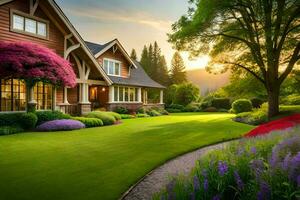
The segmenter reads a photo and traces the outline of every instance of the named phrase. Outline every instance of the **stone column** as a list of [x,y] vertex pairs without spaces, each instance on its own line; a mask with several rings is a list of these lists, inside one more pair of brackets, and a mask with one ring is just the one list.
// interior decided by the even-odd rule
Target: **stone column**
[[164,92],[162,89],[160,92],[160,104],[164,104],[163,98]]
[[138,102],[142,102],[142,89],[140,88],[138,88]]
[[80,114],[83,115],[87,114],[87,113],[91,112],[92,108],[91,107],[91,103],[89,101],[89,87],[88,83],[80,83],[79,86],[79,100]]
[[69,105],[68,98],[67,99],[68,95],[67,96],[68,92],[68,88],[66,87],[64,87],[64,99],[63,97],[64,101],[64,104]]

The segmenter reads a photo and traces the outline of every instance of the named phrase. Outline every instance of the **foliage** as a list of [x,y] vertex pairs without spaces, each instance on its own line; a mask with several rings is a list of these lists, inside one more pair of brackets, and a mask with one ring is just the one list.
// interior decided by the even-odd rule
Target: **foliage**
[[132,59],[137,60],[137,54],[135,49],[132,49],[130,56]]
[[300,105],[300,95],[298,94],[292,94],[294,95],[290,95],[284,98],[283,100],[283,104],[288,105]]
[[97,118],[102,120],[104,125],[112,125],[116,123],[116,121],[115,117],[110,114],[106,113],[107,112],[93,111],[95,112],[90,112],[90,113],[86,115],[86,117],[91,118]]
[[259,125],[267,122],[268,121],[268,117],[266,111],[260,109],[256,109],[252,111],[254,112],[244,112],[237,114],[237,116],[233,119],[237,122],[240,122],[252,125]]
[[253,108],[260,108],[264,102],[265,101],[259,98],[251,98],[251,100],[250,100],[252,104]]
[[62,113],[63,112],[57,111],[38,111],[34,114],[36,114],[38,118],[37,124],[39,125],[45,122],[50,121],[62,119],[69,119],[71,118],[70,115]]
[[166,108],[166,110],[170,113],[179,113],[183,112],[183,110],[172,108]]
[[235,101],[232,103],[232,109],[234,113],[237,113],[248,112],[252,110],[252,104],[250,100],[244,99],[240,99]]
[[21,127],[26,130],[30,130],[34,128],[35,128],[36,124],[37,124],[38,118],[36,114],[34,113],[30,113],[30,112],[28,113],[24,113],[21,115],[20,122]]
[[115,112],[105,112],[108,114],[114,117],[116,121],[121,120],[122,119],[120,114],[119,114]]
[[139,118],[143,118],[150,117],[150,115],[142,113],[140,113],[136,114],[136,117]]
[[157,116],[161,116],[162,114],[156,110],[152,109],[145,112],[150,116],[154,117]]
[[228,98],[215,98],[213,99],[212,100],[212,104],[211,102],[212,107],[214,107],[218,109],[227,109],[227,110],[231,108],[231,106],[230,99]]
[[0,61],[1,65],[0,70],[0,78],[13,78],[29,80],[32,82],[36,82],[41,81],[50,83],[56,85],[74,87],[76,84],[76,76],[74,72],[70,62],[64,59],[58,55],[53,51],[45,47],[35,44],[27,42],[0,42]]
[[70,119],[75,120],[82,122],[85,126],[86,128],[97,127],[103,126],[103,123],[101,119],[94,118],[78,117],[73,117]]
[[3,135],[7,135],[19,133],[24,132],[24,129],[20,128],[22,127],[16,126],[0,126],[0,136]]
[[183,105],[177,104],[172,104],[168,106],[167,105],[167,109],[176,109],[181,111],[182,112],[183,111],[185,107]]
[[177,104],[183,105],[185,106],[198,100],[200,95],[200,93],[199,88],[191,83],[186,83],[178,85],[176,92],[174,103]]
[[192,104],[188,104],[190,105],[185,106],[183,110],[185,112],[195,112],[199,111],[199,110],[198,106]]
[[116,113],[123,114],[128,114],[129,112],[127,108],[123,107],[117,107],[115,110]]
[[24,114],[22,113],[0,113],[0,126],[18,126],[20,125],[21,117]]
[[42,124],[36,127],[36,130],[39,131],[45,132],[50,131],[66,131],[80,129],[85,128],[85,125],[79,121],[75,120],[65,119],[61,119],[63,120],[56,120],[45,122]]
[[182,84],[186,82],[187,82],[187,77],[185,69],[185,65],[183,60],[179,52],[175,52],[172,59],[171,64],[171,73],[170,77],[172,85],[173,84]]
[[169,85],[169,81],[168,70],[165,58],[161,53],[161,50],[156,41],[154,44],[150,44],[148,48],[145,44],[143,49],[140,62],[145,71],[152,79],[161,84],[165,86]]
[[218,109],[214,107],[208,107],[202,110],[205,112],[218,112]]
[[299,176],[300,164],[299,160],[300,144],[299,146],[300,139],[298,135],[299,130],[288,133],[277,133],[264,137],[252,139],[244,139],[240,141],[232,142],[228,147],[224,147],[213,151],[201,158],[189,177],[185,178],[174,178],[161,193],[157,194],[154,199],[201,199],[205,200],[218,199],[240,199],[244,200],[257,199],[267,199],[271,200],[284,199],[298,199],[300,194],[298,189],[299,185]]
[[254,77],[265,87],[270,105],[268,113],[270,117],[278,114],[279,110],[278,98],[281,85],[294,68],[299,65],[300,40],[299,42],[300,18],[299,12],[300,6],[299,1],[292,0],[284,1],[272,1],[264,0],[260,1],[252,0],[227,0],[223,1],[215,0],[191,0],[192,6],[187,15],[182,16],[173,26],[173,33],[169,35],[169,41],[179,50],[190,51],[192,58],[200,54],[209,52],[212,59],[208,67],[210,71],[217,69],[222,72],[232,69],[232,73],[237,74],[244,72]]
[[170,85],[166,90],[164,94],[165,94],[164,97],[164,101],[167,106],[175,103],[177,89],[178,87],[178,85],[172,84],[174,85]]
[[132,119],[136,117],[134,115],[126,114],[120,114],[122,119]]

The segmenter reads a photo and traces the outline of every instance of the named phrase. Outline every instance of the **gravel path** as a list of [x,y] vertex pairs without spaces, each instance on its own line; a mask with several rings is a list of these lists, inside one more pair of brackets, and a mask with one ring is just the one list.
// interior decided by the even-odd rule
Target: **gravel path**
[[198,150],[185,154],[174,159],[169,161],[161,166],[157,168],[152,171],[147,175],[139,182],[127,191],[121,198],[121,200],[148,200],[152,199],[153,195],[158,192],[169,183],[170,177],[181,175],[188,175],[195,166],[196,161],[205,153],[210,150],[222,148],[230,142],[227,142],[219,144],[210,146],[198,149]]

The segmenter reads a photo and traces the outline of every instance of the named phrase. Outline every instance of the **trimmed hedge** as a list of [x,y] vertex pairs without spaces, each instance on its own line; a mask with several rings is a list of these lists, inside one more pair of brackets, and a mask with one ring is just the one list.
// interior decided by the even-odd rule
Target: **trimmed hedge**
[[102,120],[104,125],[111,125],[115,124],[116,120],[115,117],[110,114],[106,112],[105,112],[96,111],[92,112],[86,115],[85,117],[90,118],[97,118]]
[[237,113],[248,112],[252,111],[252,104],[250,100],[244,99],[240,99],[235,101],[234,101],[232,105],[232,108],[233,112],[239,114]]
[[14,134],[22,132],[24,132],[24,129],[20,128],[22,127],[16,126],[0,126],[0,135],[7,135]]
[[21,127],[26,130],[29,130],[35,128],[36,124],[37,124],[38,118],[36,114],[34,113],[23,113],[21,116],[20,123]]
[[62,113],[63,112],[55,111],[37,111],[36,114],[38,118],[37,124],[39,125],[43,123],[44,122],[55,120],[64,119],[70,119],[71,117],[70,115]]
[[115,112],[105,112],[108,114],[114,117],[117,121],[122,119],[120,114]]
[[162,114],[157,111],[152,109],[152,110],[147,111],[147,114],[154,117],[155,116],[161,116]]
[[128,114],[129,112],[127,108],[123,107],[117,107],[115,110],[116,113],[123,114]]
[[142,118],[151,117],[147,114],[139,113],[135,116],[138,118]]
[[199,111],[199,108],[197,106],[190,104],[186,106],[183,110],[185,112],[195,112]]
[[131,119],[135,118],[135,116],[128,114],[120,114],[122,119]]
[[93,118],[77,117],[72,117],[71,119],[79,121],[83,123],[88,128],[94,127],[98,127],[103,126],[103,121],[101,119]]
[[24,113],[0,113],[0,126],[18,126],[20,125],[20,121],[21,117]]
[[231,106],[230,99],[226,98],[214,98],[212,101],[211,105],[213,106],[211,107],[214,107],[218,109],[227,109],[227,110],[231,108]]

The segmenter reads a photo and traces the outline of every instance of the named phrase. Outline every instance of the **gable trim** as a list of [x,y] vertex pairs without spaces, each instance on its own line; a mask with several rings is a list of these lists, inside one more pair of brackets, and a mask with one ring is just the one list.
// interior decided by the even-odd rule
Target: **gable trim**
[[118,40],[119,39],[116,39],[114,40],[108,45],[103,49],[97,53],[95,54],[95,58],[97,58],[107,51],[111,48],[115,46],[113,45],[118,45],[118,46],[122,53],[130,63],[130,64],[136,68],[137,68],[136,64],[134,62],[130,57],[124,48]]
[[0,5],[2,5],[13,1],[14,0],[0,0]]

